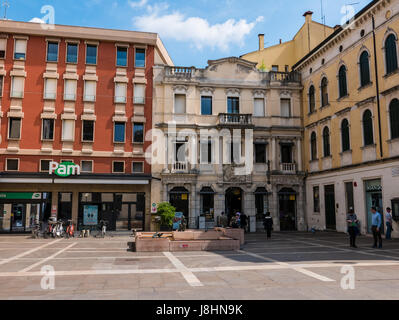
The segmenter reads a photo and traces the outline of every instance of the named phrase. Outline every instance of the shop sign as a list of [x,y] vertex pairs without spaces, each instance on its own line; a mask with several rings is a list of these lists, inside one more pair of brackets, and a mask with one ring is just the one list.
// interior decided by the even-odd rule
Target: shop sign
[[60,164],[56,162],[52,161],[51,160],[49,167],[49,173],[50,175],[54,173],[56,175],[62,177],[67,177],[73,175],[80,175],[81,170],[79,165],[77,165],[71,162],[64,162]]
[[377,180],[373,181],[366,181],[366,191],[369,192],[375,192],[382,191],[381,181],[380,180]]
[[155,203],[153,203],[151,209],[151,213],[156,214],[157,212],[157,204]]
[[41,198],[41,193],[0,193],[0,199],[10,200],[14,199],[15,200],[40,200]]

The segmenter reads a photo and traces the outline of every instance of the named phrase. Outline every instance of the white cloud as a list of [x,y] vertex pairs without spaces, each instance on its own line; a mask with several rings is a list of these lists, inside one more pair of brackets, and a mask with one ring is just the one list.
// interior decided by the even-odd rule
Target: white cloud
[[230,45],[238,45],[242,46],[244,43],[244,38],[250,33],[257,23],[263,21],[262,15],[252,22],[248,22],[244,19],[239,20],[229,19],[223,23],[211,24],[205,19],[198,17],[186,17],[178,11],[170,14],[162,14],[165,8],[148,6],[148,13],[134,19],[134,23],[137,28],[142,31],[155,32],[160,34],[162,38],[167,38],[190,43],[199,49],[206,47],[217,48],[223,51],[227,51]]
[[131,7],[134,8],[139,8],[143,7],[147,4],[148,0],[141,0],[136,2],[132,1],[129,0],[128,2]]
[[41,23],[45,24],[45,21],[37,17],[33,18],[28,22],[37,23]]

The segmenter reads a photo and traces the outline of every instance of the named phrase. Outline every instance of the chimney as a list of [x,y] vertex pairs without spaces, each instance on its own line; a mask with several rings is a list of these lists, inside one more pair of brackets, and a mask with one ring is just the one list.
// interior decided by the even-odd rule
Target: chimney
[[313,13],[312,11],[309,11],[305,12],[303,16],[305,17],[306,23],[310,23],[312,21],[312,17]]
[[264,34],[260,34],[258,35],[259,41],[259,51],[263,50],[264,48],[264,44],[265,46],[264,41]]

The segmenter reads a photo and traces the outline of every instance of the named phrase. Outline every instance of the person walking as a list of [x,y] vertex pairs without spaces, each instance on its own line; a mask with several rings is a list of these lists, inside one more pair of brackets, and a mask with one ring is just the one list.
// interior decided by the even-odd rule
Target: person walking
[[392,216],[391,209],[389,206],[386,210],[385,217],[387,229],[386,234],[386,240],[391,240],[391,234],[393,230],[392,225]]
[[356,243],[356,237],[358,233],[358,220],[356,215],[354,212],[353,208],[351,207],[347,216],[348,230],[348,232],[350,236],[350,247],[357,248]]
[[240,217],[240,223],[242,230],[243,228],[245,233],[247,230],[248,218],[245,213],[242,213]]
[[378,211],[377,213],[376,207],[372,207],[371,209],[372,215],[372,230],[374,239],[374,243],[373,248],[377,248],[377,240],[379,245],[378,248],[382,249],[382,243],[381,228],[383,227],[382,224],[382,218],[380,213]]
[[267,235],[267,239],[271,239],[271,234],[273,226],[273,219],[270,214],[270,212],[267,212],[265,217],[264,220],[264,227],[266,231]]
[[233,228],[239,228],[238,222],[237,219],[237,215],[235,216],[233,216],[230,221],[230,227]]

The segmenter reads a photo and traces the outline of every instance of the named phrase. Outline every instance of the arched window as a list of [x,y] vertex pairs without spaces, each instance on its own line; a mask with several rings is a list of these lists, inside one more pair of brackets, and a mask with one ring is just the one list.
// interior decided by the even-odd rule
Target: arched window
[[360,68],[360,77],[361,87],[368,85],[371,82],[370,77],[369,57],[369,55],[367,51],[365,51],[361,54],[359,62]]
[[321,105],[323,107],[328,105],[329,104],[328,97],[328,82],[327,78],[324,77],[321,82],[321,98],[322,102]]
[[330,132],[328,127],[325,127],[323,131],[323,141],[324,153],[324,157],[327,157],[331,155],[330,148]]
[[370,110],[366,110],[363,115],[363,127],[364,145],[366,146],[374,144],[373,131],[373,125],[372,114]]
[[390,117],[391,135],[391,139],[399,138],[399,100],[397,99],[395,99],[391,101],[389,109]]
[[347,81],[346,68],[345,66],[341,66],[339,70],[339,96],[340,98],[346,96],[347,94]]
[[309,112],[312,113],[315,111],[315,89],[313,85],[309,87]]
[[388,74],[393,72],[398,69],[398,62],[397,53],[396,42],[396,38],[394,34],[390,34],[387,38],[385,42],[385,48],[386,68],[386,73]]
[[317,140],[316,133],[314,132],[312,132],[311,137],[311,160],[317,160]]
[[341,128],[342,144],[342,151],[344,152],[350,150],[350,136],[349,123],[347,119],[344,119],[341,124]]

